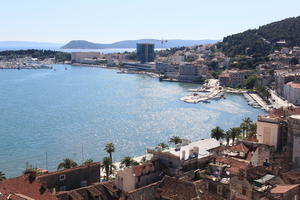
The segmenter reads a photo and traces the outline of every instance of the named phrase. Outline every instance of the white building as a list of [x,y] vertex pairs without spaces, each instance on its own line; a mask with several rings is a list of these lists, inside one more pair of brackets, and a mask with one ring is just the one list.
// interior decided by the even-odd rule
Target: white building
[[209,138],[211,139],[198,140],[200,141],[193,142],[186,145],[181,145],[180,149],[179,150],[173,149],[169,150],[169,153],[179,157],[181,161],[182,160],[188,160],[188,159],[197,157],[199,159],[210,155],[209,150],[220,146],[220,142],[213,138]]

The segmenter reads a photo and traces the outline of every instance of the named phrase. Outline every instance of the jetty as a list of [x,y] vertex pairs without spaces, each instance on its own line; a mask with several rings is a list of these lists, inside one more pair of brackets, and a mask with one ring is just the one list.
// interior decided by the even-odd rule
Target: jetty
[[[205,83],[201,88],[193,89],[188,90],[194,92],[192,95],[186,96],[181,98],[180,100],[185,102],[187,103],[191,103],[195,104],[200,102],[209,103],[209,100],[213,99],[215,100],[220,99],[224,96],[224,92],[223,88],[219,86],[219,84],[218,80],[214,79],[209,79],[207,83]],[[209,92],[205,94],[200,94],[195,92]]]

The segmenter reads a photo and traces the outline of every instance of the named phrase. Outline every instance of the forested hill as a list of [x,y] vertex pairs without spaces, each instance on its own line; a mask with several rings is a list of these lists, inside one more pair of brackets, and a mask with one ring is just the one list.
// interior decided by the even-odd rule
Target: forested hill
[[[253,55],[257,57],[264,56],[268,54],[273,50],[282,46],[292,47],[295,46],[300,46],[300,16],[298,17],[290,18],[280,21],[272,23],[262,26],[257,29],[248,30],[244,32],[225,37],[222,42],[219,43],[218,46],[225,54],[232,57],[238,55]],[[285,41],[287,44],[277,43],[280,41]]]

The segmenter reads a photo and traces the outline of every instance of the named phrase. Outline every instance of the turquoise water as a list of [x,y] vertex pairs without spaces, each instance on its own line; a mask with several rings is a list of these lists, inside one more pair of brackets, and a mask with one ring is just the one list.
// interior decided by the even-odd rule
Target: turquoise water
[[133,156],[144,154],[146,147],[153,146],[161,142],[167,142],[170,136],[176,135],[194,140],[209,137],[211,129],[218,125],[225,129],[239,125],[243,118],[248,117],[254,119],[264,111],[248,106],[243,97],[238,95],[227,95],[225,100],[213,101],[209,104],[188,104],[180,101],[179,98],[188,94],[187,89],[198,85],[180,83],[160,82],[156,79],[144,75],[126,74],[117,74],[115,70],[67,66],[69,70],[65,70],[66,65],[54,65],[57,71],[51,70],[0,70],[0,169],[10,177],[20,175],[26,166],[26,162],[34,166],[46,168],[46,151],[48,155],[48,170],[55,170],[58,162],[64,158],[69,157],[80,163],[85,159],[91,158],[97,161],[101,160],[106,154],[103,149],[106,143],[111,142],[115,143],[117,149],[113,156],[115,161],[127,155]]

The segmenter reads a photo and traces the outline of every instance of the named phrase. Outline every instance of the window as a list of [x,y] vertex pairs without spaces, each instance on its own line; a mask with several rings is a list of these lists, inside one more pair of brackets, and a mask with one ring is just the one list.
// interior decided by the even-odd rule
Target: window
[[64,174],[60,175],[59,176],[59,181],[64,181],[66,179],[66,175]]
[[87,182],[88,181],[84,180],[82,181],[81,182],[81,187],[83,187],[87,186]]
[[59,191],[66,191],[66,186],[60,186],[59,189]]

